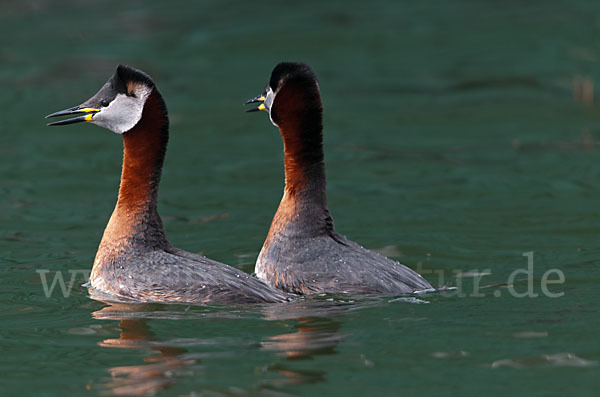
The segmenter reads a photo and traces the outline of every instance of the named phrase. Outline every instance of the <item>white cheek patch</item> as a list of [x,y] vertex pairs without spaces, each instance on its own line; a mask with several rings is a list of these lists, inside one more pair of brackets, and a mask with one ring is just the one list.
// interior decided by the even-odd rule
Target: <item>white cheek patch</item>
[[151,89],[142,84],[138,84],[134,90],[135,96],[128,96],[124,94],[118,94],[108,107],[101,108],[100,112],[94,114],[91,123],[108,129],[118,134],[122,134],[132,129],[138,123],[142,116],[144,105],[151,92]]
[[273,120],[271,116],[271,110],[275,97],[276,94],[272,91],[271,87],[268,87],[267,94],[266,94],[264,103],[265,107],[268,111],[270,120],[274,126],[278,127],[278,126]]

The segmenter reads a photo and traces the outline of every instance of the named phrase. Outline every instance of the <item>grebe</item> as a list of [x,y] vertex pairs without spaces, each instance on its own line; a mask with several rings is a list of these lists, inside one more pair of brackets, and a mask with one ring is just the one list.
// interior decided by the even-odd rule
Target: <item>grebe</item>
[[92,295],[100,291],[105,300],[171,303],[226,303],[279,302],[287,300],[285,295],[242,271],[199,255],[174,248],[168,241],[157,208],[158,188],[168,140],[168,120],[166,104],[151,78],[146,73],[120,64],[111,78],[96,94],[81,105],[48,115],[52,117],[76,114],[80,116],[48,124],[53,125],[63,125],[80,122],[90,122],[122,135],[124,147],[122,171],[117,204],[105,230],[93,264],[90,281]]
[[299,294],[326,293],[411,293],[416,291],[432,289],[431,285],[420,275],[404,265],[362,247],[336,232],[326,201],[326,182],[322,141],[322,105],[319,86],[316,76],[307,64],[285,62],[277,65],[263,94],[249,100],[245,104],[261,102],[259,106],[248,111],[266,110],[272,123],[279,128],[284,143],[285,187],[283,197],[274,217],[267,237],[256,263],[255,272],[260,279],[282,290]]

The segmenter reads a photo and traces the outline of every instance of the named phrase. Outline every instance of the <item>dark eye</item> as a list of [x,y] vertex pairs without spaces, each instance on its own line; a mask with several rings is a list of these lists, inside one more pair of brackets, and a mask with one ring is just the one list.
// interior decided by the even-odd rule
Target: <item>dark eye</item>
[[104,99],[100,101],[100,103],[102,107],[108,107],[110,103],[108,100]]

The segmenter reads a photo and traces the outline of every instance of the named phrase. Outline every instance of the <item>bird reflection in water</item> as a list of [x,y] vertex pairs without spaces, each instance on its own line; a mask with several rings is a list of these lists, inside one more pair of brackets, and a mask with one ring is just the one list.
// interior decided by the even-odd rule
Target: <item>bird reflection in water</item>
[[[172,375],[174,369],[181,367],[195,364],[196,360],[191,357],[185,357],[186,349],[166,345],[168,342],[157,340],[147,323],[146,319],[135,318],[134,308],[126,305],[115,305],[106,307],[94,313],[94,318],[99,319],[118,320],[121,331],[119,338],[113,339],[107,339],[97,342],[99,346],[110,348],[141,349],[150,350],[159,353],[146,358],[143,365],[119,366],[107,368],[113,380],[105,384],[114,395],[138,395],[156,392],[175,384],[176,380]],[[131,313],[128,317],[127,312]]]
[[310,360],[322,355],[333,355],[337,353],[336,348],[345,336],[340,332],[341,322],[331,318],[332,313],[346,310],[347,306],[332,305],[329,301],[326,306],[321,302],[304,302],[304,305],[279,305],[267,306],[265,310],[266,319],[279,321],[290,320],[294,321],[291,325],[284,323],[289,330],[294,330],[294,332],[288,332],[268,337],[260,344],[264,350],[276,352],[285,358],[285,362],[272,365],[269,369],[284,376],[284,380],[274,381],[275,385],[320,383],[326,380],[326,371],[320,371],[301,369],[292,369],[293,361]]
[[[189,312],[182,307],[164,306],[157,310],[146,305],[113,304],[93,313],[93,318],[101,320],[118,320],[121,331],[119,338],[105,339],[97,343],[101,346],[109,348],[141,349],[157,353],[144,359],[144,363],[137,365],[108,367],[111,378],[104,386],[109,388],[112,395],[137,395],[157,392],[172,386],[180,380],[204,371],[206,363],[200,363],[213,355],[207,352],[189,351],[181,347],[211,344],[233,343],[219,338],[199,339],[160,340],[150,329],[150,319],[186,320],[213,317],[237,321],[247,315],[251,318],[261,317],[275,328],[283,328],[287,331],[267,337],[257,344],[248,344],[246,338],[241,342],[234,339],[232,349],[256,348],[274,354],[264,368],[276,377],[266,375],[260,383],[260,389],[270,390],[289,385],[318,383],[326,380],[326,371],[296,368],[302,361],[315,359],[319,356],[337,354],[336,348],[345,336],[340,333],[341,322],[332,318],[354,309],[354,305],[308,300],[301,302],[247,307],[241,310],[218,310],[193,307]],[[253,386],[247,392],[257,392]]]

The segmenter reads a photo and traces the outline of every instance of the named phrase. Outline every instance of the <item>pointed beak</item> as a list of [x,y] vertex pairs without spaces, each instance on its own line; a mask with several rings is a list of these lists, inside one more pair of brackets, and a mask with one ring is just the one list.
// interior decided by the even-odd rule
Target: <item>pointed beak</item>
[[261,102],[261,104],[257,107],[246,110],[246,112],[253,112],[266,110],[266,108],[263,102],[264,102],[266,98],[264,94],[255,97],[248,100],[243,104],[246,105],[253,103],[257,103]]
[[93,115],[100,111],[100,109],[87,107],[81,105],[68,109],[60,111],[47,115],[46,118],[71,115],[78,114],[83,114],[79,116],[50,123],[46,124],[49,126],[64,125],[81,122],[89,122],[93,120]]

